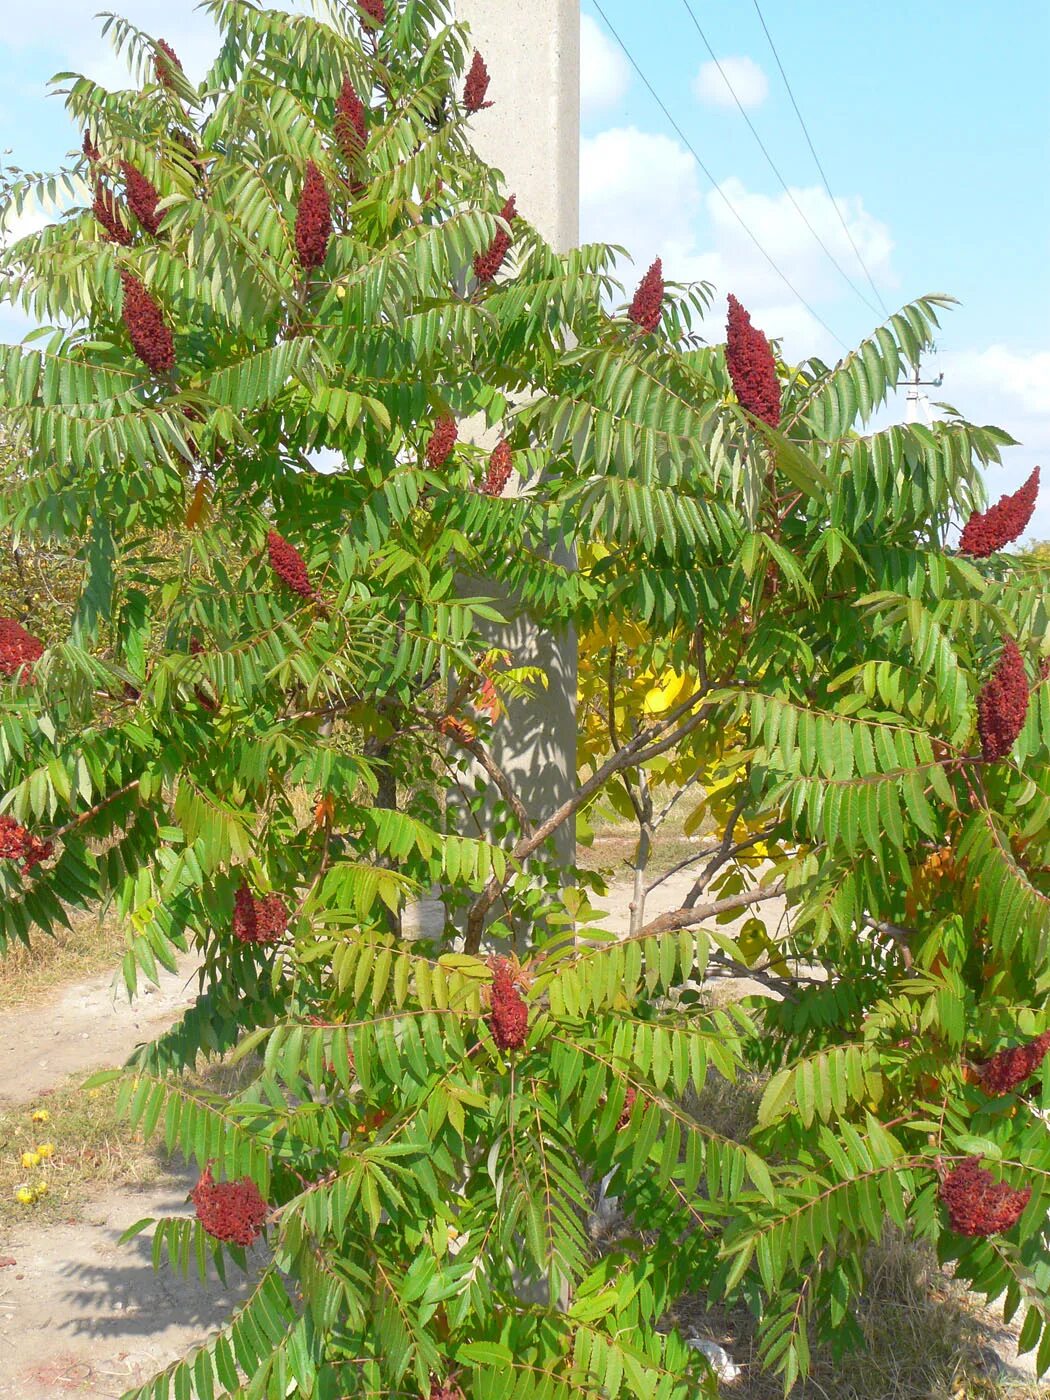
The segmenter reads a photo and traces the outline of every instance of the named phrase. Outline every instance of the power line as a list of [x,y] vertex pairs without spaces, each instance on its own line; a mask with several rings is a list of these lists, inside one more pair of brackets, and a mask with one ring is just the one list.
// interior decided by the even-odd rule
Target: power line
[[785,194],[811,234],[827,257],[852,290],[868,308],[877,314],[879,309],[860,288],[838,261],[812,223],[785,180],[757,129],[746,110],[698,20],[690,0],[681,0],[699,36],[727,87],[738,109]]
[[890,311],[864,260],[840,207],[832,192],[829,181],[818,155],[766,22],[759,4],[759,0],[753,0],[754,7],[768,42],[808,146],[827,193],[834,207],[859,264],[885,315],[889,315]]
[[716,180],[660,96],[607,16],[599,0],[592,0],[595,8],[638,76],[685,147],[690,153],[709,182],[766,261],[796,299],[844,351],[848,352],[849,347],[843,341],[802,295],[768,252]]

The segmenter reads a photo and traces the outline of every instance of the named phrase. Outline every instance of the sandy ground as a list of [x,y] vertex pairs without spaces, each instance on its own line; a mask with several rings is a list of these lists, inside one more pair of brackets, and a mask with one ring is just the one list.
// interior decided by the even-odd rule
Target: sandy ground
[[70,1075],[121,1064],[136,1046],[153,1038],[174,1022],[196,996],[195,959],[186,956],[175,974],[162,972],[159,987],[145,987],[130,1004],[122,979],[116,983],[111,973],[62,988],[46,1007],[33,1006],[0,1015],[0,1108],[23,1103],[64,1081]]
[[[141,1217],[185,1213],[191,1178],[167,1178],[145,1189],[110,1191],[95,1197],[76,1219],[40,1230],[27,1222],[7,1234],[0,1252],[0,1397],[38,1400],[68,1394],[93,1398],[118,1397],[205,1338],[226,1316],[244,1290],[243,1280],[231,1277],[229,1289],[214,1278],[202,1286],[194,1272],[188,1279],[151,1267],[148,1234],[118,1248],[121,1232]],[[166,1029],[195,998],[196,982],[192,958],[183,960],[176,974],[164,974],[159,988],[146,990],[131,1002],[110,974],[60,989],[53,1004],[0,1015],[0,1105],[26,1103],[72,1075],[119,1063],[139,1044]],[[647,902],[646,918],[679,906],[692,883],[689,871],[664,880]],[[618,883],[601,903],[607,912],[603,927],[625,933],[629,922],[627,887]],[[406,933],[413,926],[429,929],[440,916],[437,904],[423,901],[406,919]],[[783,932],[784,902],[776,899],[757,907],[771,933]],[[997,1349],[1007,1363],[1018,1364],[1011,1334],[1004,1332]],[[743,979],[724,979],[738,994],[762,989]],[[1022,1373],[1032,1363],[1021,1359]]]

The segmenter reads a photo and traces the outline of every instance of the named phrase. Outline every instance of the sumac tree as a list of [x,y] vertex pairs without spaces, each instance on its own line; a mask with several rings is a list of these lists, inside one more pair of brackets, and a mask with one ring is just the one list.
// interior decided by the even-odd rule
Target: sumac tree
[[[843,362],[784,368],[736,301],[726,350],[694,346],[705,289],[667,287],[657,266],[615,315],[614,251],[596,245],[556,256],[469,147],[469,111],[506,100],[432,0],[317,0],[317,19],[207,0],[222,37],[217,62],[197,88],[166,44],[108,20],[140,83],[118,93],[66,74],[68,109],[84,142],[61,176],[16,179],[16,208],[42,189],[69,195],[65,216],[7,251],[1,288],[48,329],[3,354],[0,406],[16,457],[0,510],[11,539],[76,559],[75,603],[41,640],[32,608],[11,619],[0,723],[3,937],[28,941],[77,906],[113,903],[129,929],[123,972],[130,989],[192,947],[202,966],[196,1006],[121,1072],[127,1113],[199,1166],[193,1216],[152,1223],[158,1259],[253,1262],[255,1287],[225,1328],[135,1396],[689,1396],[714,1390],[705,1362],[663,1318],[686,1291],[749,1305],[762,1317],[765,1354],[789,1384],[806,1368],[810,1335],[854,1330],[865,1248],[891,1219],[934,1241],[962,1278],[1026,1311],[1022,1340],[1050,1361],[1046,1219],[1050,1193],[1048,1026],[1050,699],[1042,668],[1047,596],[1041,572],[995,550],[960,555],[953,530],[984,505],[979,477],[1007,436],[957,419],[866,434],[859,428],[930,341],[944,297],[909,304]],[[677,782],[724,764],[717,851],[700,864],[690,901],[615,939],[574,899],[574,931],[549,838],[615,782],[657,772],[670,754]],[[491,646],[496,609],[467,579],[488,579],[541,620],[586,628],[612,681],[603,736],[593,725],[577,794],[558,812],[528,812],[488,749],[502,694],[536,681]],[[723,1138],[689,1109],[688,1088],[757,1064],[770,1075],[752,1140]],[[622,733],[615,705],[625,636],[633,674],[675,673],[676,693]],[[765,976],[771,996],[717,1009],[680,1000],[681,987],[719,969]],[[782,894],[790,928],[763,965],[725,923]],[[585,1228],[596,1182],[610,1175],[627,1217],[646,1229],[597,1250]],[[191,1090],[182,1071],[229,1051],[255,1067],[232,1098]],[[442,931],[405,936],[404,906],[440,883],[450,913]],[[469,827],[477,803],[438,800],[452,784],[492,786],[499,818],[489,834]],[[545,546],[560,537],[579,547],[581,569],[565,570]],[[472,444],[467,418],[499,430],[492,453]]]

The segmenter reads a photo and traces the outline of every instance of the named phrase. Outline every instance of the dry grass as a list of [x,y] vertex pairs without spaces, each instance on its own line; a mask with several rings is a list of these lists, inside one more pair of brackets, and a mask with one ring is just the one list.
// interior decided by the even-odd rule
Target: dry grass
[[[814,1346],[811,1375],[792,1392],[792,1400],[1047,1400],[1048,1388],[1033,1381],[1002,1376],[993,1356],[1005,1353],[1000,1330],[990,1325],[968,1294],[938,1268],[930,1250],[891,1228],[868,1256],[869,1286],[859,1311],[866,1344],[836,1359],[829,1345]],[[754,1320],[743,1310],[708,1309],[700,1299],[683,1300],[670,1319],[688,1335],[704,1336],[721,1343],[744,1373],[734,1382],[723,1383],[723,1393],[739,1400],[780,1400],[783,1386],[775,1376],[763,1372],[758,1364]]]
[[58,927],[51,936],[36,932],[31,947],[15,940],[0,956],[0,1011],[40,1003],[53,994],[58,985],[83,979],[114,968],[125,950],[124,936],[116,919],[109,917],[102,919],[93,914],[72,913],[71,918],[72,929]]

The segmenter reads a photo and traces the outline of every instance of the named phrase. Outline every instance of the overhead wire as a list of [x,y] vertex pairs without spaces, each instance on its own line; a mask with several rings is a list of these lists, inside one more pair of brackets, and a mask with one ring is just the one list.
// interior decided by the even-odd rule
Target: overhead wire
[[843,340],[805,298],[767,250],[701,158],[690,140],[682,129],[609,18],[599,0],[591,0],[595,8],[635,72],[659,107],[671,127],[692,156],[710,184],[774,272],[799,303],[845,352],[850,349]]
[[825,190],[832,203],[859,264],[885,315],[890,316],[890,310],[867,265],[838,202],[833,195],[829,181],[797,101],[783,64],[765,19],[758,0],[753,0],[753,5],[785,87]]
[[[747,111],[700,23],[690,0],[681,0],[704,46],[722,78],[734,102],[782,189],[808,230],[829,260],[851,289],[869,309],[877,314],[879,309],[862,290],[837,259],[813,224],[786,181]],[[838,210],[837,203],[832,195],[832,202]]]

